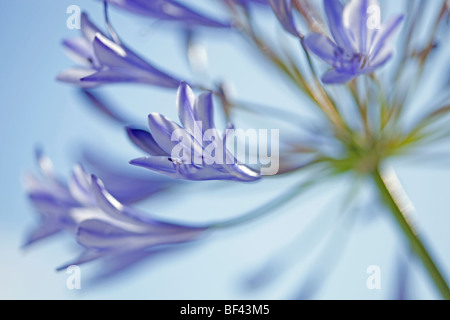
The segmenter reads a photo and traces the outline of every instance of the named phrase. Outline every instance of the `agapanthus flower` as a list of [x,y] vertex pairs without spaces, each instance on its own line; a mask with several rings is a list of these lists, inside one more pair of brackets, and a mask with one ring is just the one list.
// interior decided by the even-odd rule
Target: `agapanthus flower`
[[56,178],[51,170],[48,158],[40,156],[39,160],[43,178],[31,177],[27,180],[27,191],[33,206],[41,214],[41,224],[28,238],[26,245],[29,245],[37,241],[64,230],[70,232],[76,237],[76,241],[85,248],[80,257],[70,263],[78,265],[102,257],[120,255],[172,244],[189,242],[199,237],[207,229],[200,227],[191,227],[178,224],[163,222],[120,202],[106,190],[101,180],[95,176],[87,174],[80,165],[75,166],[72,177],[67,184]]
[[177,1],[173,0],[107,0],[107,2],[125,10],[138,14],[151,17],[156,19],[174,21],[181,23],[188,27],[197,26],[203,26],[217,28],[228,28],[232,25],[228,22],[222,22],[204,15]]
[[324,0],[324,5],[330,31],[334,41],[322,34],[316,33],[306,36],[305,43],[308,49],[334,68],[322,76],[322,81],[327,84],[345,83],[360,75],[373,73],[378,68],[385,64],[393,56],[393,49],[390,43],[395,33],[398,29],[403,19],[403,15],[398,15],[383,24],[371,20],[379,16],[370,9],[379,10],[379,4],[377,0],[351,0],[345,6],[338,0]]
[[85,88],[111,83],[130,82],[147,84],[162,87],[173,88],[177,88],[180,81],[155,67],[140,57],[122,44],[115,42],[90,21],[86,13],[83,13],[81,17],[81,27],[82,37],[64,40],[63,45],[79,60],[86,66],[73,68],[59,73],[58,80],[65,82],[72,83]]
[[[260,173],[237,161],[233,155],[226,148],[226,135],[221,135],[215,127],[213,117],[213,102],[211,93],[204,93],[196,100],[192,90],[184,81],[178,89],[177,100],[178,113],[182,126],[179,125],[160,114],[153,113],[148,116],[150,132],[140,129],[128,128],[129,138],[140,148],[152,156],[131,160],[131,164],[149,169],[178,179],[195,180],[219,180],[254,181],[260,179]],[[183,156],[173,152],[181,143]],[[210,150],[215,151],[213,156]]]

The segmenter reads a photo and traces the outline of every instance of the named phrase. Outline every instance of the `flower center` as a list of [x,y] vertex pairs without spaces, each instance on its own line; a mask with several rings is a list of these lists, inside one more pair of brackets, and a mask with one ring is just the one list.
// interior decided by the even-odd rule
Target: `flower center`
[[359,72],[363,70],[367,65],[369,61],[368,55],[364,53],[356,53],[347,51],[339,47],[334,53],[336,60],[334,67],[339,70],[343,70],[353,72]]

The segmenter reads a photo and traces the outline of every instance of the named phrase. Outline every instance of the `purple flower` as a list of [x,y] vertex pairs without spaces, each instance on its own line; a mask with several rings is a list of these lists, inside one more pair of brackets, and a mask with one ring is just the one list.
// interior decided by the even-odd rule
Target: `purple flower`
[[58,75],[58,80],[78,85],[78,86],[87,88],[109,83],[132,82],[152,85],[169,88],[176,88],[180,81],[153,66],[134,53],[124,45],[116,43],[99,30],[89,19],[86,13],[83,13],[81,19],[81,29],[83,37],[71,39],[66,39],[63,43],[66,48],[73,54],[75,58],[86,65],[83,67],[78,67],[67,70]]
[[218,28],[230,28],[230,23],[221,22],[203,15],[188,7],[174,0],[107,0],[107,2],[125,10],[138,14],[162,20],[176,21],[183,24],[188,27],[197,26],[202,26]]
[[28,246],[36,242],[51,236],[64,230],[72,232],[76,232],[76,222],[70,212],[84,205],[77,199],[76,199],[70,191],[68,185],[61,180],[54,174],[51,161],[38,152],[37,158],[41,173],[41,176],[29,175],[26,178],[25,187],[29,198],[35,210],[39,213],[41,221],[39,227],[34,229],[28,236],[24,246]]
[[324,35],[316,33],[308,36],[304,41],[307,48],[327,63],[334,67],[322,77],[322,81],[327,84],[345,83],[360,75],[371,73],[386,63],[394,55],[390,42],[403,19],[402,15],[394,17],[382,25],[378,25],[376,20],[379,7],[378,0],[352,0],[345,6],[338,0],[324,0],[324,5],[330,31],[334,42]]
[[73,175],[69,182],[65,184],[55,177],[50,167],[50,162],[46,157],[38,156],[43,178],[31,177],[27,180],[27,192],[34,207],[41,215],[41,224],[28,238],[26,246],[63,230],[68,231],[76,237],[77,242],[85,248],[83,254],[69,264],[81,264],[101,257],[121,255],[132,252],[144,251],[165,245],[188,242],[197,238],[207,229],[163,222],[120,202],[107,191],[100,179],[93,175],[88,175],[79,164],[74,168]]
[[[213,102],[211,93],[204,93],[197,100],[189,86],[183,82],[178,89],[177,102],[178,114],[183,127],[159,114],[153,113],[149,115],[148,120],[150,132],[138,129],[128,128],[128,134],[134,144],[152,156],[133,160],[129,163],[178,179],[197,180],[217,180],[254,181],[260,178],[261,174],[238,162],[226,147],[226,135],[222,136],[215,128],[213,118]],[[177,149],[181,152],[173,152]]]

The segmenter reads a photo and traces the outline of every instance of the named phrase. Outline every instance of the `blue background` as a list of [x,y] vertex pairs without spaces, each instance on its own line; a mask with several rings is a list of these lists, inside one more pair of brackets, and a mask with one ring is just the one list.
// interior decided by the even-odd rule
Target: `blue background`
[[[122,128],[103,119],[99,114],[88,109],[73,87],[56,82],[55,77],[61,71],[74,64],[64,53],[60,44],[63,38],[79,35],[77,30],[67,30],[67,6],[75,4],[87,11],[98,24],[102,25],[102,5],[96,1],[80,0],[76,1],[54,0],[31,1],[3,0],[0,4],[1,73],[0,82],[0,149],[0,299],[286,299],[302,297],[320,283],[324,283],[312,298],[329,299],[388,299],[397,297],[398,263],[406,257],[403,238],[391,219],[377,203],[369,184],[365,184],[367,191],[362,193],[363,203],[354,214],[355,222],[351,231],[347,228],[330,249],[322,250],[331,231],[341,227],[336,221],[337,209],[350,185],[350,177],[332,180],[258,222],[213,234],[189,248],[146,261],[125,274],[97,283],[89,280],[95,273],[95,266],[82,266],[82,290],[72,291],[66,288],[67,273],[54,271],[56,267],[75,257],[78,249],[70,238],[61,236],[26,251],[19,249],[26,234],[36,220],[23,189],[23,177],[26,172],[36,172],[33,150],[39,144],[52,159],[58,172],[67,177],[81,145],[97,146],[99,151],[116,155],[123,163],[142,154],[129,144]],[[159,216],[189,222],[216,221],[238,215],[289,189],[302,176],[297,175],[248,185],[207,183],[178,189],[175,193],[159,196],[142,204],[142,208]],[[302,114],[302,102],[288,84],[268,65],[238,36],[220,32],[205,32],[201,39],[208,51],[211,75],[216,79],[228,79],[233,82],[240,99],[279,107]],[[394,161],[394,166],[416,207],[421,234],[446,275],[450,274],[449,208],[450,171],[444,158],[434,162]],[[191,75],[185,61],[182,38],[175,29],[113,10],[110,16],[122,39],[144,56],[173,73],[190,79]],[[175,92],[140,86],[124,86],[102,88],[128,113],[143,123],[150,112],[161,112],[175,120]],[[409,262],[408,298],[439,298],[420,263]],[[275,280],[256,290],[249,290],[245,282],[269,261],[284,267],[274,268]],[[375,264],[381,268],[382,290],[368,290],[366,268]],[[269,29],[281,33],[271,13],[260,11]],[[448,44],[444,49],[443,62],[448,67]],[[208,1],[200,1],[195,5],[207,7]],[[438,146],[444,154],[449,144]],[[431,91],[423,84],[424,95]],[[273,123],[268,127],[281,126]]]

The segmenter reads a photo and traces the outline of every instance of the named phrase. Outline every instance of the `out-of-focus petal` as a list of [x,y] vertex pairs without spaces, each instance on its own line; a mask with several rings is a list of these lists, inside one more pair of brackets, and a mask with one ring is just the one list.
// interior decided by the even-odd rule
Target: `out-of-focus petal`
[[123,72],[119,72],[113,69],[107,70],[102,70],[81,78],[80,82],[83,88],[89,88],[89,86],[96,86],[102,83],[117,83],[124,82],[122,83],[133,82],[137,80],[136,75],[131,73]]
[[37,242],[43,239],[47,238],[60,232],[64,230],[63,226],[56,224],[49,223],[45,223],[34,230],[28,235],[23,247],[28,247]]
[[332,0],[324,0],[324,8],[327,16],[329,28],[332,35],[338,46],[351,51],[352,47],[347,36],[345,28],[343,24],[343,17],[344,5],[340,1]]
[[163,233],[158,234],[140,233],[132,232],[101,220],[86,220],[80,224],[77,234],[77,242],[90,249],[103,250],[113,250],[117,253],[148,248],[158,245],[163,245],[190,241],[195,239],[204,230],[187,228],[181,232],[171,234]]
[[91,66],[93,63],[95,66],[99,66],[99,64],[96,57],[91,44],[86,39],[82,37],[72,38],[63,40],[63,45],[68,49],[69,49],[72,54],[70,57],[80,63],[87,66]]
[[169,234],[185,229],[178,225],[174,225],[158,221],[149,216],[144,214],[130,206],[124,205],[115,199],[105,188],[102,182],[97,177],[93,176],[92,179],[92,190],[94,195],[101,210],[104,212],[123,228],[127,228],[129,231],[155,234],[162,233]]
[[100,33],[101,35],[101,30],[94,24],[91,22],[88,16],[84,11],[81,16],[80,27],[81,25],[81,31],[83,35],[88,42],[91,43],[94,41],[96,35]]
[[377,55],[376,58],[370,61],[370,65],[368,66],[366,71],[368,72],[372,72],[376,70],[378,68],[384,65],[387,61],[391,59],[394,53],[393,49],[389,46],[385,46]]
[[94,205],[94,199],[90,190],[91,188],[91,179],[84,169],[81,165],[76,165],[73,170],[72,177],[69,181],[68,186],[72,196],[81,204],[85,206],[90,206]]
[[352,74],[343,72],[339,72],[335,70],[329,70],[322,78],[323,83],[328,84],[340,84],[345,83],[352,80],[353,79],[358,75],[356,74]]
[[106,0],[110,3],[116,6],[134,13],[147,16],[158,19],[176,21],[188,26],[203,26],[217,28],[229,28],[231,23],[221,22],[207,16],[199,13],[183,4],[173,0],[150,0],[152,1],[144,0]]
[[348,37],[354,49],[358,52],[363,53],[367,53],[369,49],[370,43],[368,39],[372,39],[371,34],[377,31],[375,29],[371,29],[367,26],[370,18],[369,7],[375,7],[380,8],[378,0],[351,0],[345,7],[343,13],[343,22],[345,27],[348,31]]
[[375,37],[373,42],[369,53],[371,59],[377,59],[377,56],[384,47],[390,47],[390,42],[395,35],[397,30],[400,28],[401,24],[404,19],[404,15],[399,15],[392,18],[383,24]]
[[109,193],[121,203],[128,205],[144,200],[155,194],[168,190],[173,187],[179,185],[179,182],[158,174],[150,172],[143,172],[137,168],[121,161],[110,160],[115,157],[96,150],[95,151],[85,150],[81,157],[83,165],[91,172],[95,172],[96,176],[100,178],[106,186]]
[[336,61],[336,53],[338,49],[334,43],[327,37],[321,34],[314,33],[310,35],[305,38],[305,44],[310,51],[311,51],[327,63],[331,65],[334,65]]
[[77,85],[78,86],[84,88],[92,88],[98,86],[98,83],[85,81],[86,82],[79,80],[88,77],[96,73],[96,71],[92,69],[80,68],[72,68],[63,71],[57,76],[57,80],[63,82]]
[[286,31],[297,37],[301,36],[301,33],[298,29],[295,23],[293,14],[292,13],[292,0],[268,0],[273,9],[278,19]]

